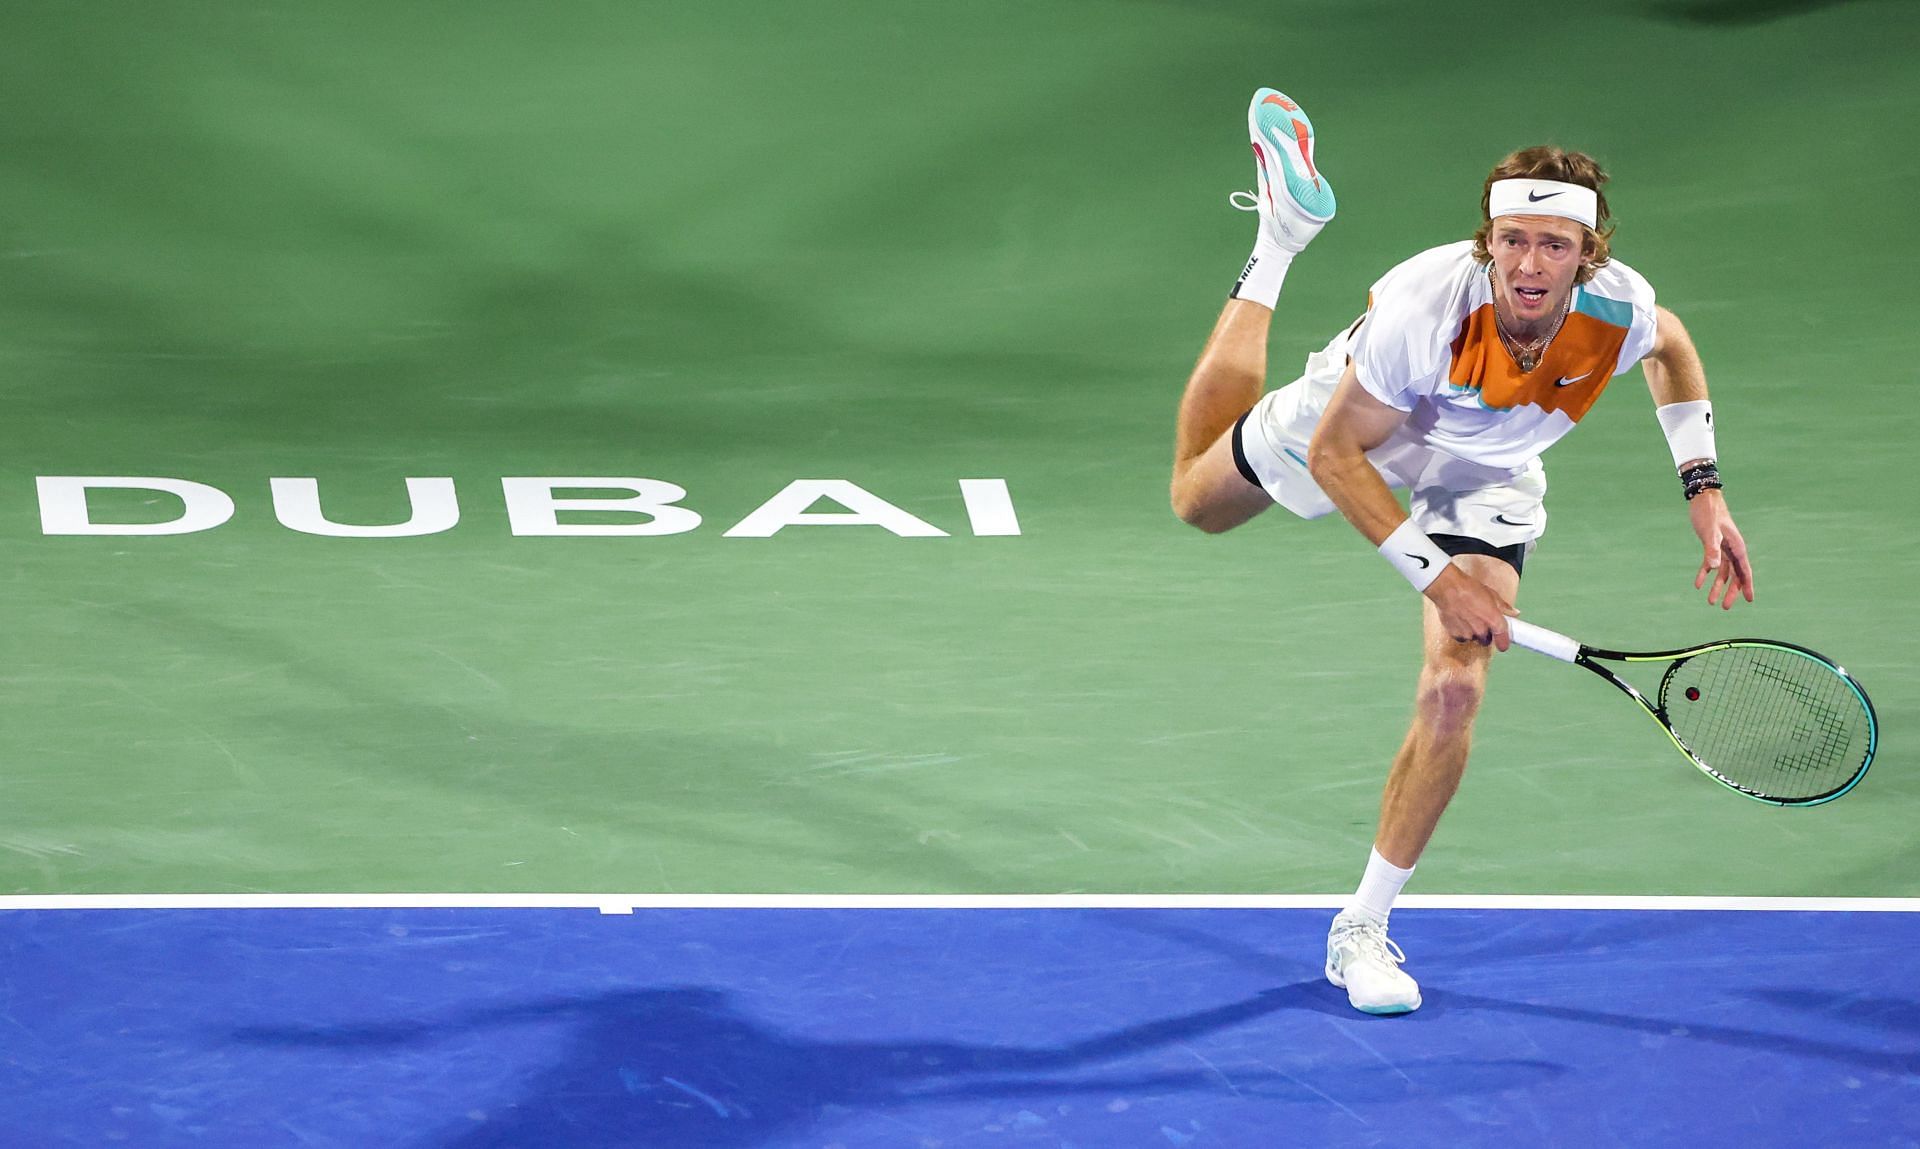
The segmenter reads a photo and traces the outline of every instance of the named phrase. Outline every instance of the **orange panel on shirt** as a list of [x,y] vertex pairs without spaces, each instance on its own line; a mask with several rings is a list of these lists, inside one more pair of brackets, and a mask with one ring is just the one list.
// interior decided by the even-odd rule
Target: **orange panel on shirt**
[[1560,410],[1577,423],[1596,401],[1612,375],[1629,330],[1578,311],[1569,313],[1542,360],[1531,373],[1522,374],[1498,335],[1493,307],[1481,305],[1468,319],[1453,344],[1449,380],[1454,387],[1475,390],[1486,407],[1504,409],[1533,404],[1549,412]]

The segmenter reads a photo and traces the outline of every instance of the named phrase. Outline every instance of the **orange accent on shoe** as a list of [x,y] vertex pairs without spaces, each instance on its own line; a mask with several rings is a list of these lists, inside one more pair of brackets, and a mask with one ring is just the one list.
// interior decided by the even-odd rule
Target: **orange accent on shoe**
[[1258,144],[1254,143],[1252,147],[1257,159],[1261,176],[1260,182],[1261,188],[1266,194],[1270,209],[1276,211],[1278,205],[1274,204],[1271,187],[1271,181],[1266,175],[1266,159],[1263,151]]
[[1290,120],[1295,136],[1310,177],[1317,188],[1322,185],[1314,166],[1311,152],[1312,140],[1308,126],[1300,120]]
[[1288,111],[1300,111],[1299,106],[1283,95],[1278,93],[1272,93],[1261,102],[1265,104],[1277,104]]

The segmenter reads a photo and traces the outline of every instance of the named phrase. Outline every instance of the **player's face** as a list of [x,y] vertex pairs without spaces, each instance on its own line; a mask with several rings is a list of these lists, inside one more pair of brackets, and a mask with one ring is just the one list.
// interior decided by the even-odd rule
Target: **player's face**
[[1497,289],[1505,313],[1523,323],[1544,322],[1556,315],[1572,288],[1583,258],[1584,228],[1579,222],[1559,217],[1535,216],[1508,216],[1496,220],[1487,241],[1496,270]]

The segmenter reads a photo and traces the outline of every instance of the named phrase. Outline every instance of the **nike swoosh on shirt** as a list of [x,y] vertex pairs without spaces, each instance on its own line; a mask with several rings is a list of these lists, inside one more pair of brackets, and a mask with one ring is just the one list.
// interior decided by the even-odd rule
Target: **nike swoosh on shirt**
[[1592,370],[1580,376],[1574,377],[1562,377],[1556,381],[1556,387],[1565,387],[1584,379],[1591,375]]
[[1531,191],[1527,194],[1529,202],[1539,202],[1545,199],[1555,197],[1563,193],[1558,192],[1541,194],[1537,194]]

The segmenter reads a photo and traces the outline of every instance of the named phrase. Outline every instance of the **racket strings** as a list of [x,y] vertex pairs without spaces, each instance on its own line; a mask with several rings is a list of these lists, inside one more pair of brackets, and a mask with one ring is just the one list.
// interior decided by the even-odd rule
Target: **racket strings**
[[1828,664],[1790,649],[1755,645],[1741,645],[1708,651],[1674,664],[1662,684],[1660,702],[1676,734],[1702,762],[1743,788],[1779,799],[1798,800],[1822,796],[1846,786],[1866,763],[1870,740],[1870,716],[1845,678]]
[[1757,676],[1771,680],[1785,693],[1800,701],[1805,707],[1804,717],[1808,722],[1808,729],[1796,733],[1809,733],[1818,737],[1809,737],[1806,749],[1800,753],[1784,752],[1776,760],[1776,765],[1782,770],[1814,770],[1839,760],[1851,737],[1843,710],[1816,696],[1808,685],[1763,665],[1756,665],[1752,670]]

